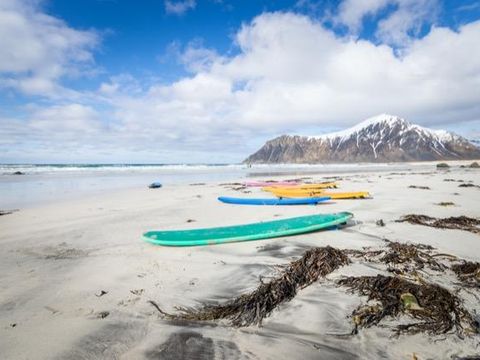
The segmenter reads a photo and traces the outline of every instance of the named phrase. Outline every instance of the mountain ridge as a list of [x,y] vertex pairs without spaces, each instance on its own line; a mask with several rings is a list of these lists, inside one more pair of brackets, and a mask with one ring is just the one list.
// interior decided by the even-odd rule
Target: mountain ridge
[[395,115],[381,114],[367,119],[352,127],[342,131],[316,136],[283,135],[266,142],[264,146],[244,160],[244,163],[293,163],[346,162],[386,162],[419,161],[474,159],[480,158],[480,149],[466,139],[456,134],[443,130],[434,130],[417,125]]

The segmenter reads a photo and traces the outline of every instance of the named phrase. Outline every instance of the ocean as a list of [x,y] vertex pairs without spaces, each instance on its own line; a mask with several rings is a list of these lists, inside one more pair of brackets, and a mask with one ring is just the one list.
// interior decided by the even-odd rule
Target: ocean
[[[0,209],[12,209],[52,202],[78,198],[83,196],[130,188],[135,188],[146,186],[155,181],[159,181],[166,186],[178,184],[222,182],[232,181],[249,178],[261,178],[266,179],[270,176],[280,175],[287,177],[307,176],[311,174],[330,174],[381,171],[401,171],[435,165],[428,163],[411,163],[373,164],[291,164],[257,165],[248,166],[244,164],[0,164]],[[16,171],[23,175],[15,175]]]

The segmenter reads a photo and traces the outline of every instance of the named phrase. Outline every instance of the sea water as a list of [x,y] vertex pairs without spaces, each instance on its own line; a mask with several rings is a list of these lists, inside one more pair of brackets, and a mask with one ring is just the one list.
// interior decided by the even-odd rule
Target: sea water
[[[130,188],[146,187],[153,182],[159,181],[165,186],[180,184],[222,182],[237,181],[248,178],[267,179],[271,176],[282,176],[290,178],[315,174],[326,175],[348,173],[379,171],[395,171],[408,170],[414,168],[425,167],[427,163],[397,163],[393,164],[294,164],[257,165],[233,164],[4,164],[0,165],[0,209],[10,209],[82,197],[83,196]],[[13,175],[19,171],[24,175]]]

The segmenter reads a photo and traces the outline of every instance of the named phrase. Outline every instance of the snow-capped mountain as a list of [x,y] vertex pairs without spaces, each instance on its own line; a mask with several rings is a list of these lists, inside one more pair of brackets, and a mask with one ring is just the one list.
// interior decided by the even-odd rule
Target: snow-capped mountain
[[461,136],[442,130],[433,130],[413,124],[399,117],[386,114],[382,114],[368,119],[353,127],[342,131],[313,137],[284,135],[269,141],[259,150],[247,158],[244,162],[249,163],[308,163],[331,162],[384,162],[471,159],[480,159],[480,149]]

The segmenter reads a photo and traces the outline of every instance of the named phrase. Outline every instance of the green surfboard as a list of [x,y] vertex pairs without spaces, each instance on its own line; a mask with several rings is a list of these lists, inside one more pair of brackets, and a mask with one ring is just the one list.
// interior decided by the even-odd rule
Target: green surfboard
[[345,212],[340,213],[311,215],[272,221],[261,222],[249,224],[232,226],[184,230],[160,231],[150,231],[143,234],[144,240],[157,245],[170,246],[193,246],[219,244],[234,242],[264,239],[304,233],[316,231],[345,223],[349,219],[353,217],[353,213]]

